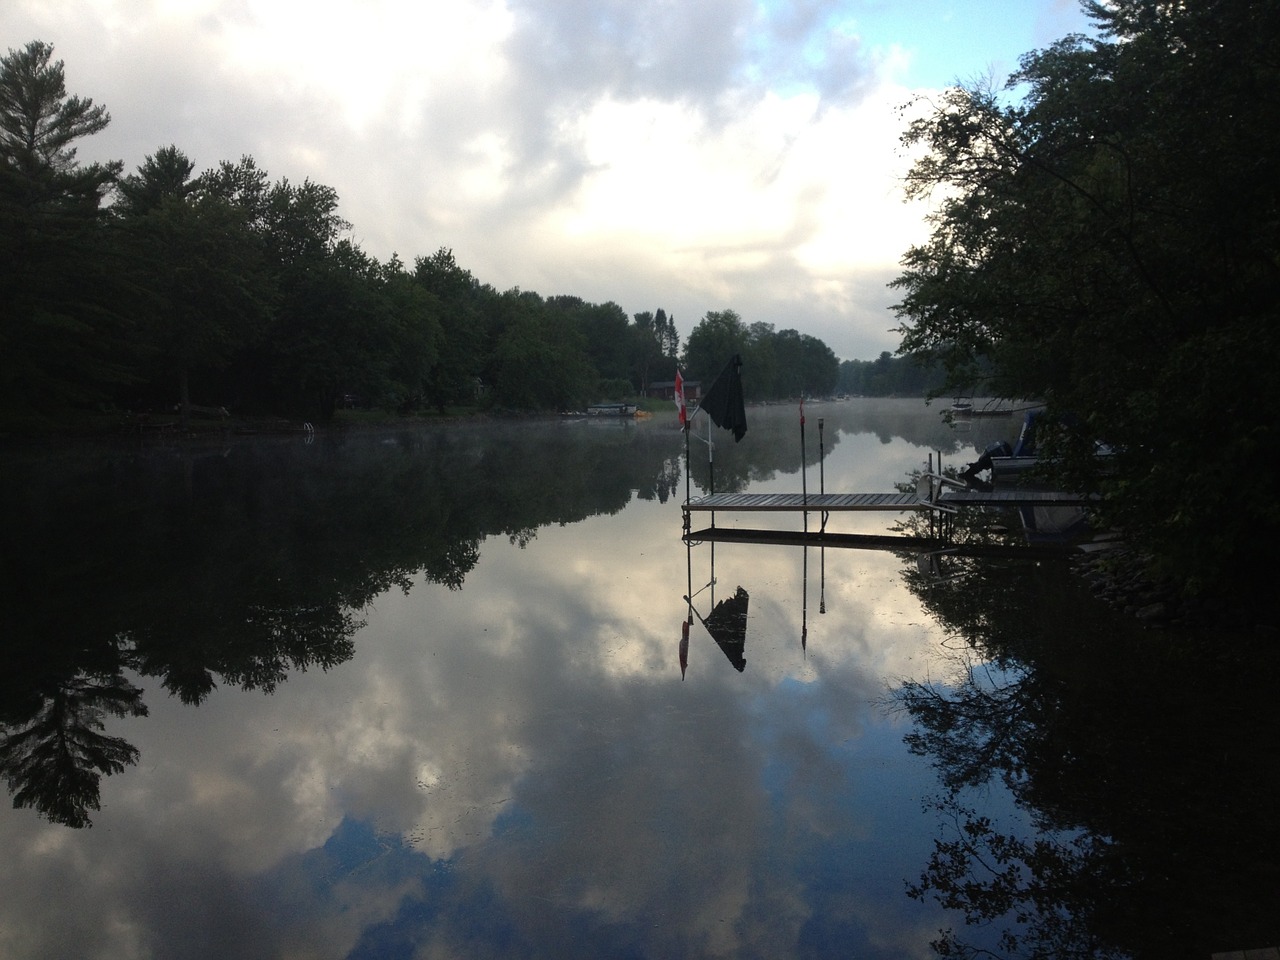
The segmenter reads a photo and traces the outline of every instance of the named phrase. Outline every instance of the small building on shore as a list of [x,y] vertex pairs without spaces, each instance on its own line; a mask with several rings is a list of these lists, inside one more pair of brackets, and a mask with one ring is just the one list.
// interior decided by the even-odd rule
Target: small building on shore
[[[674,402],[675,381],[656,381],[649,384],[644,395],[649,398],[662,399]],[[686,403],[695,404],[701,399],[700,381],[692,380],[685,380],[683,384]]]

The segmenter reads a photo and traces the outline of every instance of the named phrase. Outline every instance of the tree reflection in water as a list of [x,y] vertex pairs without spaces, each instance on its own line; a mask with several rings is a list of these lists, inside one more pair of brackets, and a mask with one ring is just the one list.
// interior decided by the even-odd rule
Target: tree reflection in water
[[104,734],[106,717],[145,717],[144,691],[128,677],[155,677],[169,694],[198,705],[220,684],[272,693],[293,671],[332,668],[352,658],[361,611],[381,593],[425,581],[458,590],[477,562],[484,538],[497,535],[526,544],[541,526],[619,510],[633,497],[665,500],[681,486],[678,433],[630,430],[563,435],[554,424],[517,427],[423,429],[324,440],[314,445],[275,441],[249,442],[224,449],[113,450],[103,455],[13,456],[0,479],[0,527],[6,546],[0,565],[0,632],[5,637],[7,665],[0,683],[0,767],[18,807],[33,807],[52,822],[84,828],[99,807],[99,780],[137,762],[139,752],[123,738]]
[[6,723],[0,743],[0,766],[8,780],[15,807],[33,807],[52,821],[74,827],[91,826],[88,812],[99,810],[100,776],[121,772],[138,759],[138,751],[124,739],[103,734],[103,716],[146,716],[147,710],[141,699],[143,691],[118,674],[98,677],[81,674],[60,682],[37,701],[35,712]]
[[[904,573],[912,588],[962,648],[958,681],[903,683],[893,694],[894,705],[908,714],[916,726],[906,739],[913,752],[933,759],[944,792],[934,801],[943,833],[911,894],[963,911],[971,925],[998,924],[1008,955],[1042,957],[1190,957],[1280,943],[1280,832],[1275,814],[1279,728],[1275,700],[1280,663],[1273,635],[1251,625],[1220,633],[1145,631],[1095,601],[1054,561],[1008,563],[948,556],[945,579],[912,563]],[[966,796],[994,779],[1003,780],[1035,829],[1028,835],[1015,834],[966,803]],[[945,956],[990,956],[966,943],[963,931],[943,931],[934,948]]]

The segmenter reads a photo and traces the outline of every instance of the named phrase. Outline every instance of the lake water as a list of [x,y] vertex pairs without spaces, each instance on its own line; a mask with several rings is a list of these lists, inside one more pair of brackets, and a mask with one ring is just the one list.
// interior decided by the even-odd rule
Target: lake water
[[[0,755],[17,808],[0,813],[0,957],[16,958],[928,957],[941,928],[996,949],[1001,935],[1056,937],[1047,918],[1067,914],[1131,947],[1148,936],[1109,924],[1097,901],[1061,895],[1026,922],[966,925],[975,904],[910,896],[941,841],[1045,837],[1095,887],[1115,878],[1099,867],[1123,830],[1115,816],[1091,824],[1087,812],[1141,802],[1158,831],[1141,849],[1175,843],[1180,814],[1150,811],[1150,768],[1122,758],[1156,752],[1159,771],[1172,764],[1148,738],[1079,769],[1094,724],[1122,722],[1090,698],[1153,666],[1149,643],[1095,603],[1055,560],[955,563],[943,570],[893,552],[681,542],[685,447],[671,417],[647,420],[450,426],[346,435],[227,440],[224,444],[6,453],[1,481],[5,529],[3,740]],[[804,477],[795,407],[750,408],[745,440],[714,431],[715,489],[889,491],[937,450],[956,467],[992,440],[1016,436],[1017,418],[982,420],[957,431],[920,400],[809,404]],[[748,603],[741,648],[722,648],[703,621],[741,589]],[[1227,896],[1247,919],[1274,890],[1265,874]],[[1155,666],[1160,710],[1178,708],[1176,664]],[[702,429],[692,444],[691,492],[701,494],[710,475]],[[1164,878],[1153,897],[1171,911],[1200,895]],[[898,517],[880,514],[833,520],[846,530],[885,531]],[[1184,868],[1240,869],[1210,848]],[[943,721],[929,698],[936,690],[956,694]],[[1270,737],[1276,722],[1250,714],[1251,736]],[[1138,665],[1090,662],[1124,647]],[[1056,778],[1097,791],[1079,802]],[[979,723],[965,705],[1000,705]],[[1168,754],[1192,753],[1179,731]],[[1278,849],[1251,824],[1249,842]]]

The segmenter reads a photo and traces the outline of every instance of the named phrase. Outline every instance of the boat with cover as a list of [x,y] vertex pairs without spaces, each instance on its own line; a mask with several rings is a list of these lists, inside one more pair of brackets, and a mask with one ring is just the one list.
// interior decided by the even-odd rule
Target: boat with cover
[[1002,405],[1003,401],[999,398],[992,398],[985,401],[980,405],[975,405],[973,398],[956,397],[950,406],[948,412],[953,419],[963,419],[1010,416],[1018,411],[1013,408]]
[[587,416],[600,417],[635,417],[638,408],[636,404],[620,403],[606,403],[594,404],[587,407]]

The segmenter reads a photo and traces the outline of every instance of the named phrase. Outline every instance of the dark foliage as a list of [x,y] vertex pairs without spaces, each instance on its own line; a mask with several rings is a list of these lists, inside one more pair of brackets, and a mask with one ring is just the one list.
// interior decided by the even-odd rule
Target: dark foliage
[[[1027,56],[1005,90],[979,85],[951,89],[909,126],[903,141],[926,151],[909,180],[913,196],[944,188],[928,243],[908,251],[899,280],[903,351],[942,362],[957,385],[974,381],[978,364],[989,361],[993,394],[1035,398],[1075,429],[1047,438],[1064,483],[1104,491],[1110,519],[1149,547],[1151,555],[1191,591],[1248,593],[1274,565],[1280,511],[1272,497],[1240,497],[1240,467],[1258,462],[1275,442],[1275,422],[1263,401],[1280,353],[1276,312],[1280,287],[1280,109],[1276,109],[1280,7],[1255,0],[1175,4],[1125,0],[1087,6],[1103,32],[1101,40],[1074,36]],[[1108,476],[1099,476],[1092,453],[1099,441],[1115,450]],[[1237,559],[1243,542],[1259,544],[1261,562],[1243,569]]]

